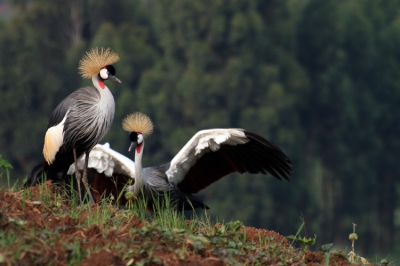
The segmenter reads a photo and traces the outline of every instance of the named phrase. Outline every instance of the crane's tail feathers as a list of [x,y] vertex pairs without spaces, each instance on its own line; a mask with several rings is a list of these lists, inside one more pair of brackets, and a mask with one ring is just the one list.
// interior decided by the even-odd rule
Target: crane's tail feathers
[[209,207],[200,199],[191,194],[185,193],[176,188],[172,193],[171,196],[171,201],[173,206],[178,210],[192,210],[200,208],[203,209],[209,209]]
[[191,210],[200,208],[203,209],[210,209],[202,200],[192,195],[188,194],[187,193],[186,198],[183,208],[186,210]]
[[38,163],[32,170],[27,180],[24,184],[25,189],[26,188],[29,187],[34,186],[37,184],[40,179],[42,179],[43,169],[43,163],[41,162],[42,163]]

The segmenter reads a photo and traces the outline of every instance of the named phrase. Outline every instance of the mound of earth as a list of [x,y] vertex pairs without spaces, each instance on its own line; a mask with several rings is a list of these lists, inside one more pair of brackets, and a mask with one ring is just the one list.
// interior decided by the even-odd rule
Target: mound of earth
[[[211,242],[220,240],[212,238],[205,239],[200,233],[189,236],[182,230],[160,228],[136,217],[132,214],[128,216],[126,210],[119,210],[111,205],[105,206],[92,205],[85,208],[74,207],[75,212],[71,212],[72,204],[56,193],[53,185],[49,182],[42,185],[16,192],[0,191],[0,265],[11,265],[69,265],[80,264],[84,266],[101,265],[203,265],[260,264],[275,265],[279,264],[292,265],[324,265],[324,253],[307,251],[304,255],[301,250],[290,247],[288,240],[277,232],[249,227],[242,226],[237,233],[245,234],[246,240],[242,247],[227,248],[222,245],[225,240],[221,237],[221,246]],[[331,254],[330,265],[349,265],[348,261],[341,256]],[[273,254],[286,254],[284,262],[281,256],[274,257]],[[222,225],[218,224],[214,226],[218,230]],[[233,247],[228,239],[228,247]]]

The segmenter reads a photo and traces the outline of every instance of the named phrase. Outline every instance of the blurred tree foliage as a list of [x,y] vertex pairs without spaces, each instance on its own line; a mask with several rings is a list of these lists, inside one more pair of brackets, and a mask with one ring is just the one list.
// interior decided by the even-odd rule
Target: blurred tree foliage
[[201,129],[217,127],[241,127],[270,139],[283,149],[293,161],[294,171],[291,183],[280,182],[269,176],[232,175],[207,188],[201,195],[211,207],[211,215],[221,220],[239,219],[249,225],[279,230],[283,234],[294,234],[300,221],[298,217],[304,214],[310,235],[316,233],[321,244],[331,241],[348,245],[347,238],[353,222],[359,225],[358,230],[364,251],[378,253],[398,249],[400,232],[399,205],[400,184],[398,180],[400,168],[396,154],[400,149],[400,113],[397,106],[400,102],[400,2],[392,0],[324,0],[254,0],[244,1],[210,0],[97,1],[59,0],[38,0],[28,1],[14,0],[12,17],[0,22],[0,152],[15,166],[14,175],[22,179],[28,174],[32,166],[40,160],[44,134],[49,115],[62,98],[81,86],[91,84],[77,75],[77,65],[81,56],[89,47],[100,46],[110,47],[121,55],[121,60],[115,66],[122,85],[110,84],[117,106],[114,125],[104,141],[109,141],[114,149],[126,154],[129,140],[120,127],[121,120],[128,113],[139,110],[148,114],[156,125],[155,133],[149,139],[145,154],[145,165],[159,164],[170,160],[194,133]]

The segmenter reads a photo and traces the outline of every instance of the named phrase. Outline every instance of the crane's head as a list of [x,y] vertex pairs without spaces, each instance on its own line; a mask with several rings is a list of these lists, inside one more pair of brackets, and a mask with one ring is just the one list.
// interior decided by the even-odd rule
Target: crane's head
[[144,142],[144,138],[151,134],[153,131],[154,126],[150,118],[146,115],[139,112],[134,113],[129,115],[123,120],[122,124],[124,131],[130,132],[130,136],[131,144],[128,151],[135,149],[139,154],[142,150],[142,147]]
[[103,80],[111,80],[115,82],[121,83],[121,82],[115,75],[116,72],[114,67],[112,65],[108,65],[104,67],[103,67],[100,71],[98,75]]
[[139,154],[142,150],[144,138],[143,134],[142,134],[139,132],[132,132],[131,131],[130,136],[131,143],[128,149],[128,153],[129,152],[132,150],[136,150]]
[[107,80],[112,80],[116,82],[121,83],[121,82],[115,75],[116,72],[114,67],[112,65],[120,59],[118,54],[110,50],[110,48],[105,49],[101,47],[102,48],[94,48],[88,51],[79,62],[79,72],[83,78],[91,78],[97,75],[102,81]]

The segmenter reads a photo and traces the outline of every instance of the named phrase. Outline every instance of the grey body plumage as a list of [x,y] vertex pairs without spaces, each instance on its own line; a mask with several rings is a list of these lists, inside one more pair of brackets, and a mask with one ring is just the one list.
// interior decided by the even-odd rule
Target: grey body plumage
[[[87,159],[91,149],[103,138],[110,128],[114,117],[115,109],[115,101],[108,87],[104,84],[105,80],[112,80],[116,82],[121,83],[119,79],[115,77],[115,68],[111,65],[119,60],[119,56],[109,49],[100,48],[96,48],[89,51],[84,55],[79,64],[79,70],[83,78],[91,78],[94,87],[83,87],[73,92],[64,99],[55,109],[52,113],[49,121],[44,141],[43,154],[44,158],[43,167],[43,172],[47,172],[47,179],[55,181],[64,180],[70,165],[78,159],[81,155],[85,153]],[[89,189],[87,179],[87,165],[88,161],[86,159],[82,180],[79,172],[75,173],[80,202],[82,201],[80,188],[81,179],[85,186],[90,198],[93,202],[93,198]],[[35,167],[24,186],[35,185],[40,175]]]
[[[115,110],[115,101],[110,91],[103,89],[100,91],[93,87],[84,87],[71,94],[71,99],[74,103],[68,112],[68,114],[64,128],[65,145],[70,146],[74,146],[82,140],[87,140],[84,148],[90,150],[102,139],[109,130],[113,121]],[[73,130],[77,128],[82,128],[79,131]]]
[[68,168],[74,161],[72,150],[74,147],[79,158],[85,151],[89,151],[103,138],[110,128],[114,117],[115,109],[115,101],[109,89],[102,89],[100,92],[97,88],[88,86],[75,91],[68,96],[56,107],[51,116],[48,126],[50,128],[59,124],[66,117],[63,129],[64,138],[64,143],[60,148],[56,156],[55,163],[49,165],[48,179],[63,179]]
[[[166,203],[163,197],[168,197],[171,206],[179,210],[191,210],[194,208],[203,208],[208,209],[209,207],[200,199],[188,193],[183,192],[179,189],[177,185],[169,182],[168,177],[166,173],[170,166],[170,162],[162,165],[157,166],[147,167],[143,169],[143,186],[140,193],[143,193],[144,197],[147,201],[148,206],[153,210],[159,206]],[[126,191],[134,191],[134,186],[128,186]]]

